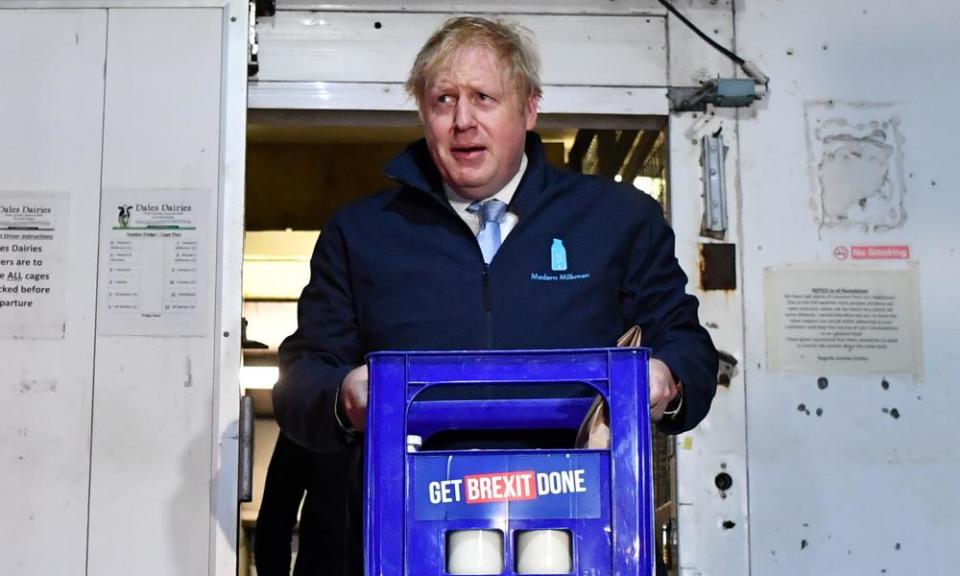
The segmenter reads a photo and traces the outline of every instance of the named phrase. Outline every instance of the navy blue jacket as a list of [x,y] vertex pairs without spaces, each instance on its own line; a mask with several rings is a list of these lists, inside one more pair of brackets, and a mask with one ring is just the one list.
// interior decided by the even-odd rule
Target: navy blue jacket
[[[628,185],[555,169],[546,163],[540,137],[528,132],[526,151],[529,164],[509,207],[520,218],[489,266],[485,265],[475,236],[446,201],[440,177],[422,139],[390,162],[385,170],[400,186],[353,203],[340,210],[323,229],[311,260],[311,278],[299,301],[297,330],[280,346],[280,380],[273,391],[275,413],[284,432],[296,442],[320,451],[338,451],[357,440],[342,432],[334,417],[338,387],[349,370],[363,363],[366,353],[383,350],[543,349],[613,346],[621,333],[634,324],[642,326],[643,344],[666,363],[684,387],[683,409],[676,417],[664,420],[659,427],[668,434],[691,429],[705,416],[715,391],[717,356],[708,334],[699,324],[696,298],[685,293],[686,278],[674,256],[674,237],[657,202]],[[553,270],[550,251],[557,238],[566,252],[566,270]]]
[[[674,257],[674,237],[657,202],[630,186],[558,170],[546,164],[540,137],[530,132],[527,139],[528,166],[509,208],[520,218],[489,266],[485,266],[476,238],[446,200],[439,175],[422,140],[414,144],[387,166],[387,172],[400,186],[342,208],[321,231],[311,262],[311,280],[299,299],[298,328],[280,347],[280,379],[273,392],[275,412],[284,433],[300,444],[322,452],[341,453],[346,466],[338,483],[310,487],[330,508],[305,507],[301,519],[340,537],[301,538],[301,548],[313,549],[313,561],[298,561],[296,574],[362,575],[362,441],[342,431],[334,416],[338,389],[345,375],[374,350],[546,349],[613,346],[620,335],[633,324],[641,325],[644,344],[669,366],[684,386],[684,407],[676,417],[660,421],[664,432],[688,431],[705,416],[716,388],[717,355],[708,335],[698,322],[698,300],[685,293],[686,278]],[[551,254],[555,239],[563,244],[567,270],[554,270]]]

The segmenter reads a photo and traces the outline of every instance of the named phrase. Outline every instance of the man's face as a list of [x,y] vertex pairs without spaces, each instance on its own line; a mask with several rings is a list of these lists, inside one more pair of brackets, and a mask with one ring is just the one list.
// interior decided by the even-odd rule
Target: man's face
[[515,83],[507,68],[487,47],[466,47],[453,56],[448,66],[439,70],[426,84],[421,107],[427,144],[433,159],[444,181],[463,197],[476,200],[488,198],[498,191],[517,173],[524,148],[526,131],[534,129],[537,113],[537,100],[534,95],[522,102]]

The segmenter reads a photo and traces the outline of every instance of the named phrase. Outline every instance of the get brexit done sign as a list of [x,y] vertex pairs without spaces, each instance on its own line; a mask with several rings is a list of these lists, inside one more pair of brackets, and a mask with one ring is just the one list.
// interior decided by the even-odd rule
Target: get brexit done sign
[[463,454],[434,456],[419,454],[411,459],[413,500],[417,520],[484,519],[514,518],[519,519],[555,519],[596,518],[600,516],[602,491],[609,487],[599,469],[604,461],[598,453],[575,454]]

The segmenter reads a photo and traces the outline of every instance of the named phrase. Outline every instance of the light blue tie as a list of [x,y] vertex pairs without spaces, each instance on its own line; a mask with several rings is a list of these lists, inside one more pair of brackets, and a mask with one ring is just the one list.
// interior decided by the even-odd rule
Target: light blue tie
[[492,199],[481,203],[475,200],[468,208],[469,213],[480,213],[481,226],[477,238],[485,262],[489,265],[501,244],[500,224],[507,208],[506,204],[496,199]]

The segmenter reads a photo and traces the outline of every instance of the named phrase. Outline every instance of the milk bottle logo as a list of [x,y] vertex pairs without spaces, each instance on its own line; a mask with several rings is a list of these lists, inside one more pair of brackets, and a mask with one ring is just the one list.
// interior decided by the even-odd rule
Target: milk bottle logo
[[551,247],[551,267],[552,271],[567,271],[567,257],[566,250],[561,239],[553,239]]

